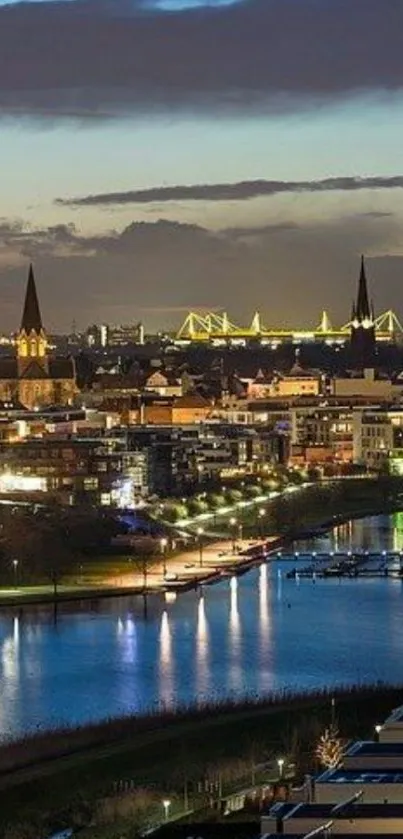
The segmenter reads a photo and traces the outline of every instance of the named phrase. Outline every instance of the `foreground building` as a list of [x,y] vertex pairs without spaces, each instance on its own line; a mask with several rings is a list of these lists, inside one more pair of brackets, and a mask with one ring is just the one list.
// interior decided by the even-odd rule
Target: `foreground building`
[[341,766],[328,770],[313,778],[308,778],[301,790],[295,791],[299,798],[282,803],[275,804],[263,813],[261,821],[261,835],[266,839],[291,835],[296,839],[307,839],[312,836],[325,838],[357,835],[374,837],[403,836],[403,706],[393,712],[382,725],[376,727],[378,741],[356,742],[347,748]]
[[32,266],[30,266],[21,325],[16,340],[16,357],[8,357],[0,359],[0,401],[17,401],[27,408],[32,409],[54,404],[66,405],[71,404],[78,390],[76,385],[75,366],[72,358],[52,357],[49,353],[48,339],[43,326]]

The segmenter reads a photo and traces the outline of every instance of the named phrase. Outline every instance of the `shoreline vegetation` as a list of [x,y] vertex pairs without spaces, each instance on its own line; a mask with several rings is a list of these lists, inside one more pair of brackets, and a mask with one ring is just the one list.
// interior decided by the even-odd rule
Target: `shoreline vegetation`
[[[243,555],[219,558],[220,549],[229,545],[233,537],[230,520],[236,508],[229,508],[227,514],[214,521],[203,537],[205,549],[217,547],[214,559],[210,558],[203,568],[199,567],[199,547],[195,547],[192,552],[167,554],[162,562],[168,573],[174,570],[177,580],[168,585],[164,579],[161,558],[128,557],[124,560],[106,560],[102,565],[105,581],[95,583],[91,577],[96,566],[89,561],[79,580],[59,580],[57,589],[52,585],[9,588],[0,592],[0,608],[63,603],[112,597],[160,594],[167,590],[179,593],[220,579],[221,573],[229,568],[235,573],[262,560],[262,544],[266,543],[266,551],[272,554],[296,540],[329,530],[336,525],[355,518],[396,512],[403,508],[403,480],[389,476],[367,477],[361,477],[317,482],[304,487],[296,487],[292,493],[282,492],[275,498],[265,500],[257,499],[246,509],[236,510],[244,534]],[[258,521],[257,512],[264,503],[264,518]],[[255,547],[250,547],[247,540],[255,540]],[[192,526],[194,530],[199,522],[196,517]],[[148,565],[147,572],[142,567],[145,561]],[[165,522],[171,529],[173,524]]]
[[[83,836],[97,836],[90,829],[101,801],[109,801],[120,784],[129,782],[137,787],[158,790],[159,802],[166,796],[179,801],[185,776],[191,791],[202,778],[231,770],[233,779],[234,765],[244,775],[263,762],[274,763],[280,754],[289,766],[295,765],[297,783],[305,772],[314,770],[314,745],[335,712],[342,740],[373,738],[375,725],[384,719],[403,699],[403,684],[389,685],[378,682],[374,684],[343,686],[308,692],[287,690],[262,697],[254,696],[169,709],[158,709],[136,716],[119,718],[75,728],[66,728],[29,735],[19,741],[10,741],[0,746],[0,826],[5,836],[29,837],[34,827],[38,839],[56,829],[73,826],[84,830]],[[123,832],[119,819],[105,835],[115,837],[114,827],[122,836],[137,835]]]

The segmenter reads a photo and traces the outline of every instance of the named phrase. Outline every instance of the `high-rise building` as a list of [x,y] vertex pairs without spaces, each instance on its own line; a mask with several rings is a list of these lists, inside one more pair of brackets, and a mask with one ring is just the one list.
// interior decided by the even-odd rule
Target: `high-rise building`
[[123,347],[135,344],[144,345],[144,326],[140,323],[131,323],[116,325],[106,324],[94,325],[88,328],[87,333],[87,343],[89,347]]

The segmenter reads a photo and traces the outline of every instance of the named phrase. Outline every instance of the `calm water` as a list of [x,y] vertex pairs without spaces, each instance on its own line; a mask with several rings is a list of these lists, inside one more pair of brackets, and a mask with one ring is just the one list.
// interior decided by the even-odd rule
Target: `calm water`
[[[403,583],[390,579],[359,580],[295,581],[284,579],[285,563],[274,563],[256,568],[244,576],[205,588],[202,598],[199,593],[188,593],[169,603],[162,597],[148,599],[148,616],[144,616],[142,599],[118,599],[60,609],[56,622],[49,609],[27,611],[22,615],[0,612],[0,736],[15,735],[27,730],[102,718],[156,705],[255,692],[262,693],[285,687],[306,687],[378,679],[403,681]],[[329,538],[316,540],[314,550],[337,550],[354,546],[366,549],[401,549],[403,545],[403,517],[398,516],[370,518],[338,528]]]

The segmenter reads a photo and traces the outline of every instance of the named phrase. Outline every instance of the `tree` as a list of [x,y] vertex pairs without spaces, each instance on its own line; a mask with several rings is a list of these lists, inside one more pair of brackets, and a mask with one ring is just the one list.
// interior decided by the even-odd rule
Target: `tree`
[[335,724],[331,724],[324,732],[320,738],[315,751],[315,754],[321,765],[329,769],[334,769],[340,764],[343,754],[343,747],[337,726]]
[[259,496],[261,493],[261,487],[253,484],[251,484],[246,487],[245,492],[246,496],[253,498]]
[[242,501],[243,496],[241,491],[237,489],[232,489],[228,490],[227,495],[228,501],[232,504],[238,503],[238,502]]
[[204,513],[208,511],[208,507],[207,503],[203,500],[194,498],[191,498],[188,503],[188,509],[190,515],[198,515]]
[[225,505],[225,497],[222,495],[213,493],[207,496],[207,501],[208,505],[212,510],[216,510]]
[[164,505],[164,510],[163,519],[169,522],[174,523],[181,519],[187,518],[187,509],[185,505],[178,503],[170,502]]
[[68,521],[63,511],[58,508],[51,508],[43,516],[36,518],[34,531],[36,562],[42,574],[50,580],[53,585],[53,592],[56,599],[58,592],[58,586],[67,569],[73,564],[73,553],[71,549],[71,533]]
[[10,579],[14,563],[18,563],[18,578],[24,577],[26,581],[35,579],[37,574],[36,561],[35,532],[33,526],[33,518],[26,508],[16,507],[17,508],[3,507],[0,513],[0,543],[1,565],[1,577],[5,580]]

